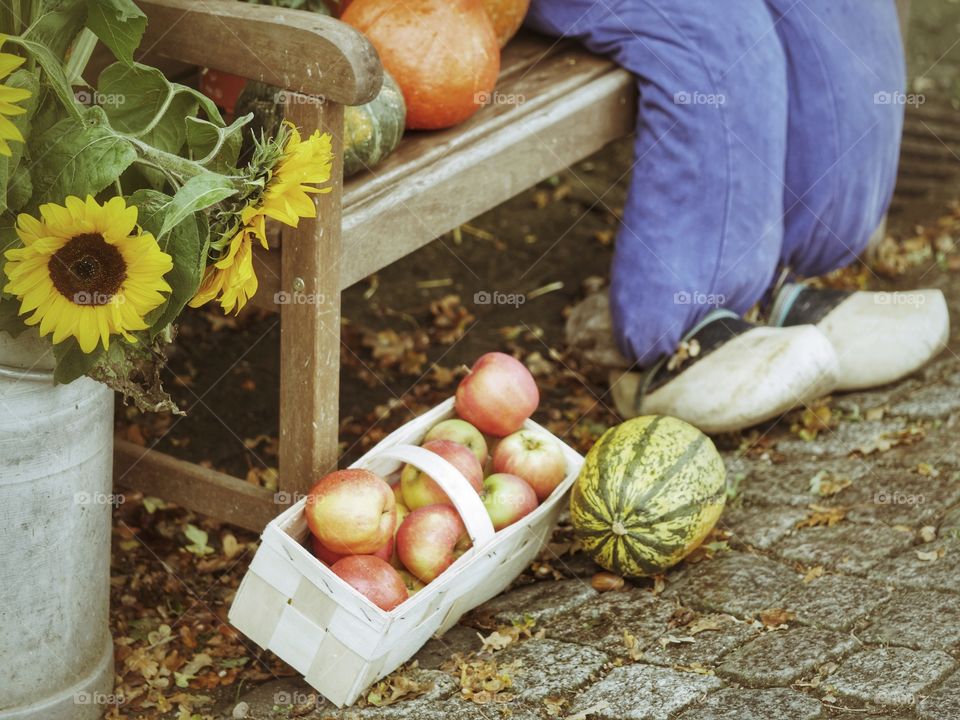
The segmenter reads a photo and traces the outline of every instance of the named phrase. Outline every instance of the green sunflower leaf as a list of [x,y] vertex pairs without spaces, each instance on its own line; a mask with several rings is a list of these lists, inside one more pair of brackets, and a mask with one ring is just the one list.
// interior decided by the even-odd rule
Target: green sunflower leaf
[[159,238],[181,223],[188,217],[196,212],[203,210],[237,193],[237,189],[229,178],[212,172],[205,172],[191,178],[179,189],[173,199],[164,210],[164,216],[158,236]]
[[241,148],[243,128],[253,119],[253,114],[249,113],[238,118],[226,128],[206,120],[189,116],[186,120],[187,144],[196,161],[214,171],[228,173],[234,172]]
[[4,331],[16,338],[27,328],[22,317],[18,315],[20,306],[20,302],[13,298],[7,298],[0,296],[0,331]]
[[[16,141],[8,141],[12,156],[0,156],[0,213],[9,207],[15,209],[23,205],[23,190],[33,190],[30,185],[22,186],[24,174],[29,180],[29,175],[21,171],[18,181],[15,177],[24,151],[24,143]],[[25,138],[29,141],[30,122],[37,107],[40,89],[38,77],[35,73],[21,69],[9,76],[4,83],[8,87],[28,90],[31,94],[28,98],[16,104],[26,112],[9,118]],[[7,199],[7,195],[16,195],[12,202]],[[14,190],[14,183],[18,186]]]
[[84,26],[87,15],[87,4],[85,0],[43,0],[40,4],[39,14],[33,22],[27,37],[51,49],[56,57],[63,58]]
[[109,128],[102,109],[95,107],[86,110],[83,123],[69,117],[57,123],[33,142],[33,146],[45,149],[33,165],[32,172],[33,185],[36,190],[33,204],[51,201],[61,203],[68,194],[83,198],[88,194],[95,195],[116,180],[125,169],[131,165],[138,155],[129,141],[119,136]]
[[20,37],[8,37],[6,41],[21,47],[36,61],[43,71],[45,84],[54,92],[63,107],[73,119],[79,120],[83,117],[82,106],[78,103],[66,76],[62,62],[52,51],[43,44]]
[[97,98],[114,129],[142,140],[159,149],[175,153],[179,151],[186,139],[185,118],[196,114],[199,103],[193,95],[182,90],[182,86],[169,82],[160,71],[155,68],[137,63],[128,66],[121,63],[114,63],[103,70],[97,81]]
[[[206,263],[208,232],[205,218],[199,214],[185,218],[159,241],[160,247],[173,258],[174,267],[165,277],[172,289],[165,303],[148,314],[145,320],[150,327],[149,334],[152,339],[177,318],[185,306],[195,294],[202,279]],[[140,226],[158,237],[164,217],[163,210],[172,198],[164,194],[150,190],[139,190],[127,200],[138,207]]]
[[75,337],[69,337],[62,342],[52,345],[56,362],[56,367],[54,373],[54,380],[56,384],[67,384],[89,373],[105,353],[102,343],[98,345],[91,353],[83,353]]
[[147,17],[132,0],[87,0],[87,26],[113,53],[118,60],[127,64],[133,64],[133,53],[139,45],[147,24]]

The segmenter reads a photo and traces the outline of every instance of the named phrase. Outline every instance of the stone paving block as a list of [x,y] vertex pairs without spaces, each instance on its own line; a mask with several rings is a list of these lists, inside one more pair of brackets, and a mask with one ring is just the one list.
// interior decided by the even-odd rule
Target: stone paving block
[[932,591],[904,591],[898,593],[874,615],[872,624],[862,632],[861,637],[867,643],[901,645],[917,649],[936,649],[950,651],[960,648],[960,599],[957,595]]
[[956,672],[919,704],[917,711],[920,716],[926,720],[957,720],[960,716],[960,672]]
[[784,687],[812,672],[815,668],[856,648],[859,644],[852,636],[806,627],[799,627],[782,631],[768,632],[728,655],[717,671],[718,675],[752,687]]
[[784,598],[782,602],[784,608],[795,613],[799,623],[834,630],[847,630],[854,625],[857,620],[866,615],[891,597],[892,591],[886,587],[854,577],[841,575],[829,574],[801,584]]
[[792,434],[777,442],[777,450],[783,453],[790,459],[806,457],[828,458],[846,458],[857,449],[875,444],[882,436],[900,432],[911,425],[907,418],[884,418],[878,421],[842,422],[834,430],[821,433],[811,442]]
[[873,471],[870,464],[855,459],[845,458],[813,459],[793,458],[788,462],[763,466],[762,472],[759,470],[740,486],[744,502],[751,505],[783,505],[797,507],[806,509],[811,503],[822,502],[823,498],[811,490],[811,480],[820,473],[826,473],[835,478],[846,478],[856,483]]
[[547,638],[590,646],[612,655],[625,656],[629,653],[624,641],[624,631],[633,635],[641,649],[648,646],[667,629],[667,624],[676,608],[673,604],[646,591],[631,589],[626,591],[608,592],[561,615],[543,626]]
[[777,688],[771,689],[723,688],[707,696],[705,700],[691,707],[678,716],[678,720],[772,720],[779,718],[794,720],[814,720],[825,717],[823,707],[819,701],[792,690]]
[[952,539],[960,540],[960,504],[958,504],[946,513],[939,526],[940,536]]
[[436,669],[455,654],[465,654],[479,650],[482,646],[482,642],[476,629],[462,625],[455,625],[440,638],[435,637],[430,639],[418,652],[414,657],[422,669]]
[[519,699],[531,703],[538,703],[549,697],[555,697],[571,693],[586,684],[610,660],[607,655],[592,648],[545,639],[530,639],[517,643],[496,654],[495,658],[500,666],[517,661],[521,664],[512,674],[513,690]]
[[855,522],[880,522],[890,525],[907,525],[918,528],[928,524],[934,524],[947,508],[960,500],[960,482],[957,471],[943,467],[937,468],[940,474],[936,477],[921,475],[915,470],[921,460],[915,457],[909,467],[891,467],[874,466],[873,470],[836,496],[835,503],[850,507],[846,519]]
[[770,608],[800,580],[800,576],[787,567],[765,557],[745,552],[727,552],[687,568],[681,580],[667,588],[662,595],[666,597],[679,597],[684,604],[700,610],[728,613],[741,618],[748,618],[762,610]]
[[487,628],[491,624],[507,624],[521,620],[526,616],[532,617],[538,625],[548,621],[572,609],[597,596],[597,592],[587,582],[578,579],[559,581],[547,580],[526,585],[500,595],[474,610],[460,622]]
[[782,557],[809,566],[824,565],[847,573],[862,574],[885,558],[910,546],[913,540],[911,533],[899,531],[882,525],[862,525],[849,522],[841,522],[831,526],[822,526],[804,529],[786,538],[775,546],[774,551]]
[[[960,541],[949,539],[915,546],[878,564],[870,571],[869,576],[879,581],[886,582],[898,587],[920,589],[931,589],[960,593]],[[921,559],[917,553],[934,553],[943,550],[943,556],[933,560]]]
[[863,651],[846,659],[835,673],[826,678],[823,684],[845,698],[881,705],[916,705],[919,695],[945,677],[955,668],[956,664],[951,657],[940,651],[915,650],[899,647],[890,647]]
[[732,533],[731,543],[744,545],[763,550],[768,549],[787,535],[793,533],[797,523],[806,517],[807,511],[799,507],[783,506],[770,507],[762,506],[752,506],[726,512],[721,519],[720,526]]
[[[456,681],[449,675],[440,671],[420,670],[410,674],[416,681],[432,684],[432,688],[419,697],[401,701],[393,705],[381,708],[371,706],[364,708],[355,707],[342,711],[326,700],[300,678],[285,678],[264,684],[244,695],[243,700],[248,706],[248,718],[288,718],[291,707],[306,705],[313,694],[318,698],[315,707],[306,717],[313,718],[329,718],[333,717],[354,718],[358,720],[402,720],[418,718],[439,719],[440,714],[430,714],[433,709],[449,705],[449,699],[456,691]],[[465,720],[481,720],[484,716],[478,712],[470,712],[472,708],[464,708],[467,712],[461,716]],[[229,710],[221,717],[231,717]]]
[[669,636],[676,638],[691,637],[684,627],[673,628],[663,635],[644,652],[644,662],[668,666],[683,666],[700,665],[706,667],[711,667],[728,652],[756,637],[759,633],[751,623],[740,621],[728,615],[720,615],[715,617],[721,625],[719,629],[700,632],[692,636],[694,642],[663,642]]
[[906,416],[916,419],[943,419],[960,410],[960,392],[944,392],[944,387],[932,386],[920,390],[913,394],[889,405],[889,414],[893,416]]
[[666,720],[711,690],[722,686],[721,681],[712,676],[679,672],[665,668],[639,664],[631,664],[613,670],[602,680],[581,695],[570,709],[568,715],[586,714],[592,720]]

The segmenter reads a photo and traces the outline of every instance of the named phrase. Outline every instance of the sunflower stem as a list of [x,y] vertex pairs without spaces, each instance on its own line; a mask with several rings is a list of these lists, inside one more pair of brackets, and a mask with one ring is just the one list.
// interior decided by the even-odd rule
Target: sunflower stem
[[123,134],[124,138],[133,144],[141,159],[161,169],[177,178],[181,184],[191,178],[209,171],[198,163],[168,152],[155,148],[144,142]]
[[65,69],[68,82],[72,86],[80,81],[97,43],[97,37],[90,29],[84,28],[78,36],[69,51]]

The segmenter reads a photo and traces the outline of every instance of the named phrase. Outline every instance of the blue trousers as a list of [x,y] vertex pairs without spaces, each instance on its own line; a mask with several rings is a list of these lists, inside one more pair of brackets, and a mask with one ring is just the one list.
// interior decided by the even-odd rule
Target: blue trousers
[[533,0],[527,24],[545,34],[578,38],[590,51],[610,57],[637,76],[639,109],[632,182],[611,270],[611,309],[617,341],[624,354],[644,367],[675,350],[682,336],[717,305],[742,314],[762,298],[783,266],[802,276],[816,276],[850,263],[863,249],[885,213],[894,187],[903,121],[905,68],[895,0]]

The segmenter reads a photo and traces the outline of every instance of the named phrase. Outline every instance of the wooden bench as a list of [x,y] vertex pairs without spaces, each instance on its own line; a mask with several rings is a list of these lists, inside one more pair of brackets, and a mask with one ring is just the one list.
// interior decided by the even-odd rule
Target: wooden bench
[[[522,34],[504,50],[497,93],[514,101],[489,104],[463,125],[447,131],[408,134],[395,154],[378,167],[343,184],[341,163],[343,106],[366,103],[377,94],[383,74],[375,52],[363,36],[336,20],[314,14],[225,0],[155,0],[139,3],[151,20],[141,48],[149,55],[212,68],[271,83],[290,91],[285,116],[307,133],[317,128],[334,136],[334,192],[317,196],[318,219],[284,231],[270,252],[262,252],[255,258],[260,287],[253,303],[281,314],[279,493],[117,438],[114,477],[119,485],[149,493],[246,528],[259,530],[311,484],[338,464],[340,291],[632,131],[636,104],[634,83],[628,73],[570,43]],[[313,294],[316,303],[276,305],[275,292]]]
[[[115,479],[118,484],[152,494],[243,527],[258,530],[315,481],[338,465],[340,291],[626,134],[634,128],[636,99],[632,77],[610,61],[591,55],[574,44],[523,34],[504,49],[497,93],[516,102],[492,103],[465,123],[447,131],[408,134],[395,154],[380,166],[344,183],[341,164],[343,106],[366,103],[377,94],[383,74],[376,53],[363,36],[337,20],[314,14],[225,0],[153,0],[140,3],[150,20],[142,48],[150,56],[207,67],[270,83],[290,91],[286,117],[307,133],[317,128],[334,136],[334,191],[317,197],[318,219],[285,231],[270,252],[259,252],[255,259],[260,286],[254,304],[281,314],[279,493],[251,485],[243,480],[116,439]],[[273,295],[281,291],[311,294],[319,303],[276,305]],[[896,0],[904,25],[910,0]]]

